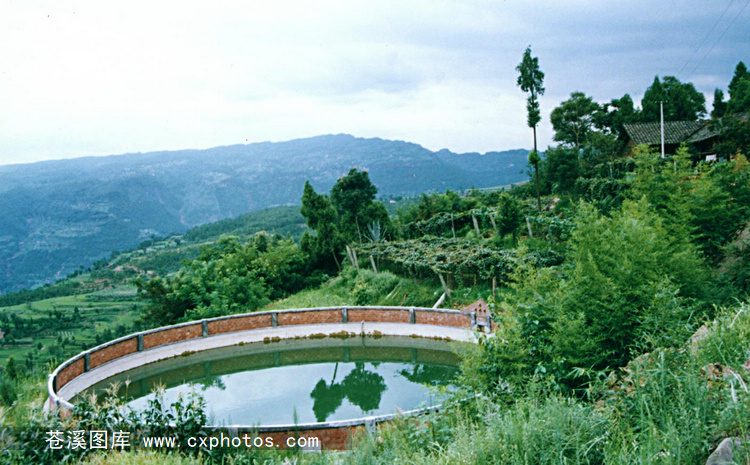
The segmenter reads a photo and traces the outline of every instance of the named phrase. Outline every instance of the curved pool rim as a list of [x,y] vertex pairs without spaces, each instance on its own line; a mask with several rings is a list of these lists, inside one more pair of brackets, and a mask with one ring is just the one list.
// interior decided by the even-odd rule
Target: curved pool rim
[[[194,352],[255,342],[268,342],[291,339],[330,337],[387,336],[418,337],[470,343],[477,342],[477,332],[491,332],[496,327],[490,316],[478,316],[475,312],[417,307],[339,306],[303,309],[292,309],[246,313],[193,321],[129,334],[79,353],[58,366],[48,377],[48,400],[45,404],[45,409],[59,408],[62,414],[68,414],[75,406],[69,400],[87,388],[114,375],[136,367]],[[377,424],[400,416],[417,415],[439,410],[440,404],[403,412],[346,420],[290,425],[234,425],[209,427],[208,430],[225,431],[236,434],[249,431],[257,433],[275,433],[331,430],[349,430],[362,427],[373,428]],[[335,449],[342,440],[340,434],[330,441]]]

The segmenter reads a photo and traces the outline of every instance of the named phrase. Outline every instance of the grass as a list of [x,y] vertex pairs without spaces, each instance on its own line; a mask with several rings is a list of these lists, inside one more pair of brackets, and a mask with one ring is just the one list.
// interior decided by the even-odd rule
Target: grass
[[264,308],[264,310],[275,310],[291,308],[308,308],[332,306],[357,305],[408,306],[432,306],[442,292],[438,284],[428,281],[399,277],[389,272],[376,273],[365,269],[358,271],[352,268],[347,268],[337,277],[330,280],[316,289],[306,290],[281,300],[273,302]]
[[73,354],[97,345],[97,338],[107,334],[119,335],[133,326],[143,303],[136,296],[135,288],[129,284],[108,289],[82,294],[45,299],[33,302],[0,308],[6,331],[11,322],[10,317],[21,319],[28,328],[20,333],[26,335],[19,337],[12,343],[10,338],[5,338],[0,345],[0,363],[4,366],[11,357],[18,362],[25,360],[29,369],[42,369],[51,360],[59,361]]

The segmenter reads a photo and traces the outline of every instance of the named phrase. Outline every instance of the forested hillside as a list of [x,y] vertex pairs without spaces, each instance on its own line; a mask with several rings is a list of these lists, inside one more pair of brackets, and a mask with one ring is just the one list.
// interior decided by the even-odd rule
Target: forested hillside
[[306,179],[319,189],[327,189],[352,167],[368,170],[383,196],[392,197],[417,194],[425,191],[506,185],[523,180],[526,154],[524,150],[478,154],[456,154],[445,150],[434,152],[407,142],[356,138],[345,134],[282,142],[227,146],[210,149],[144,153],[54,161],[0,167],[0,293],[51,282],[107,256],[114,250],[130,249],[149,237],[183,232],[190,227],[277,205],[297,205]]

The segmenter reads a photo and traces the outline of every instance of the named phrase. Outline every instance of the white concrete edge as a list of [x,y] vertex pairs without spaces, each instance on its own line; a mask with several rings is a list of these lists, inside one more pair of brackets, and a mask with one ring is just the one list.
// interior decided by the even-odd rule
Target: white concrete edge
[[[121,357],[96,367],[74,378],[56,393],[62,407],[73,408],[70,401],[75,395],[108,378],[128,370],[151,363],[190,353],[247,343],[304,338],[320,335],[333,336],[346,332],[354,336],[371,335],[441,339],[459,342],[477,342],[476,334],[469,329],[444,326],[403,323],[356,322],[352,323],[338,323],[269,327],[191,339],[157,347]],[[52,374],[49,381],[51,391]]]

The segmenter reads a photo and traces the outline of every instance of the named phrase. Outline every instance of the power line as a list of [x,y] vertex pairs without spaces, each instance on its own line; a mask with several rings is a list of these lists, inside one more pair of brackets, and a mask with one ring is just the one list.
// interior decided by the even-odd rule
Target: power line
[[747,6],[750,5],[750,0],[748,0],[743,7],[739,11],[732,20],[727,27],[717,39],[714,43],[710,49],[697,65],[695,67],[692,72],[693,75],[699,67],[711,53],[715,47],[723,37],[726,33],[732,26],[737,19],[744,11]]
[[729,9],[731,7],[735,0],[731,0],[727,7],[725,9],[720,16],[715,22],[711,28],[708,32],[704,37],[700,44],[693,52],[690,57],[685,63],[679,71],[678,75],[682,75],[681,74],[700,49],[702,48],[708,38],[714,30]]

